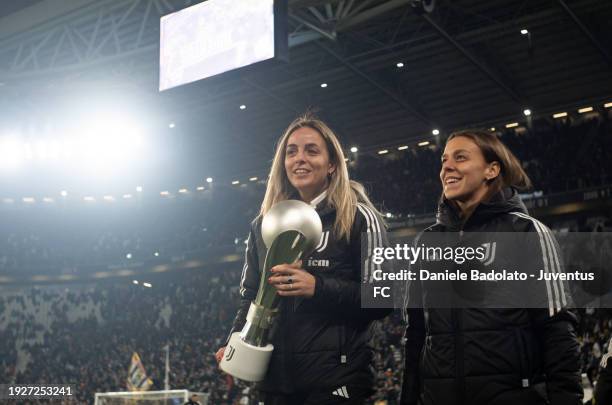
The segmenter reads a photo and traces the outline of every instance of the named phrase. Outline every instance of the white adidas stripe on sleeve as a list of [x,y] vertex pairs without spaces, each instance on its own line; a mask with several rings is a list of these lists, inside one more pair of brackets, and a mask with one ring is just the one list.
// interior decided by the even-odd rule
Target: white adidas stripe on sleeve
[[[539,221],[528,215],[518,212],[511,212],[510,214],[529,220],[533,223],[539,238],[542,255],[542,260],[544,268],[544,272],[549,273],[560,273],[560,262],[556,250],[554,241],[549,229]],[[546,287],[549,309],[549,315],[552,316],[566,306],[567,302],[563,285],[561,280],[546,280]]]

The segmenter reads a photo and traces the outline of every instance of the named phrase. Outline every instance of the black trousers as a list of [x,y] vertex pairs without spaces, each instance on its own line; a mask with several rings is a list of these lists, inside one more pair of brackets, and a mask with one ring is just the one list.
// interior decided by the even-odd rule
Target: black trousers
[[353,386],[344,386],[334,389],[318,390],[284,395],[283,394],[260,392],[260,400],[259,405],[363,405],[371,393],[371,390]]

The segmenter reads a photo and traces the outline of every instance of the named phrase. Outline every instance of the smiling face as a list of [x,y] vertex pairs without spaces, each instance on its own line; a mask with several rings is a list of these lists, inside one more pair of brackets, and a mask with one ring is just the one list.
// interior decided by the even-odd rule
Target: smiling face
[[296,130],[289,136],[285,150],[285,171],[290,183],[295,187],[304,201],[309,202],[326,189],[328,182],[328,175],[335,171],[335,166],[330,160],[329,152],[325,141],[319,132],[309,127],[301,127]]
[[444,196],[449,200],[457,202],[460,207],[478,204],[485,198],[489,189],[489,181],[498,176],[500,168],[498,162],[487,163],[478,145],[471,139],[464,136],[457,136],[447,142],[442,158],[442,165],[440,173]]

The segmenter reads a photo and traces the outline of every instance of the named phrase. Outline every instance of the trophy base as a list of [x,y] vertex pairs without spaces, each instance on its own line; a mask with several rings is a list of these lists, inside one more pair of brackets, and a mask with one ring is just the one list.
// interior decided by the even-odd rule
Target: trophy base
[[223,358],[220,363],[221,370],[239,379],[251,382],[258,382],[263,380],[266,373],[273,349],[273,344],[268,344],[264,347],[259,347],[251,345],[243,341],[240,337],[240,332],[234,332],[231,337],[225,351]]

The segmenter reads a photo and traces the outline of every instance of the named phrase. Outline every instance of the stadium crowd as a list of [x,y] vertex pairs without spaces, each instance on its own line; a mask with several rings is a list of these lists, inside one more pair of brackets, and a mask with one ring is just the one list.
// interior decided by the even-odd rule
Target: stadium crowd
[[[213,355],[216,348],[224,341],[237,306],[237,288],[241,271],[234,269],[193,270],[170,275],[151,282],[153,286],[148,288],[127,280],[94,286],[81,286],[33,288],[18,292],[6,292],[0,296],[1,364],[0,379],[6,382],[48,384],[59,383],[74,384],[79,403],[90,403],[96,392],[119,391],[126,389],[129,360],[133,352],[139,353],[146,371],[153,382],[152,389],[164,389],[165,346],[170,345],[170,383],[173,388],[209,393],[209,404],[237,404],[249,391],[248,386],[219,372]],[[395,398],[398,394],[402,361],[401,346],[402,326],[395,315],[376,327],[375,340],[378,387],[375,399]]]
[[[129,361],[133,352],[138,352],[155,389],[164,389],[164,346],[170,347],[170,386],[204,392],[210,395],[210,405],[243,404],[255,395],[246,385],[218,372],[213,353],[224,341],[237,306],[240,266],[221,265],[214,268],[170,272],[151,276],[151,289],[126,278],[111,278],[96,284],[16,287],[0,291],[0,381],[19,383],[75,383],[77,403],[93,403],[94,393],[125,390]],[[40,274],[46,271],[73,273],[128,264],[137,261],[162,263],[241,250],[250,220],[255,216],[264,188],[260,183],[242,187],[216,187],[199,197],[152,202],[112,211],[107,207],[89,207],[49,216],[49,210],[62,210],[58,207],[0,210],[5,230],[0,238],[0,275],[19,273]],[[612,129],[607,117],[572,124],[557,122],[542,129],[535,122],[532,129],[521,133],[507,131],[500,135],[523,162],[537,189],[548,194],[609,184],[612,171]],[[380,156],[362,155],[350,162],[353,177],[365,183],[383,210],[402,216],[433,212],[440,191],[437,178],[440,150],[434,145]],[[376,351],[377,391],[371,403],[396,405],[401,383],[403,324],[396,312],[376,325],[374,344]],[[612,317],[601,310],[582,310],[580,319],[582,367],[592,381],[596,379],[597,367],[611,335]]]

